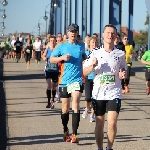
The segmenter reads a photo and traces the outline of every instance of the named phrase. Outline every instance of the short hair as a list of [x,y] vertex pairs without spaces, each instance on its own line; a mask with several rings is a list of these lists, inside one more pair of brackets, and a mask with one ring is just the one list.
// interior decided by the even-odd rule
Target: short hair
[[126,37],[128,38],[128,35],[124,34],[122,37],[122,39]]
[[55,35],[51,35],[49,38],[49,39],[52,38],[56,39],[56,36]]
[[93,37],[94,36],[98,37],[98,34],[97,33],[93,33]]
[[103,30],[103,34],[105,30],[107,27],[109,27],[113,28],[116,32],[117,34],[117,30],[115,26],[111,24],[108,24],[107,26],[106,24]]
[[62,33],[59,33],[56,35],[61,34],[62,36]]
[[86,36],[90,37],[90,34],[86,34],[85,37],[88,37]]
[[98,45],[98,38],[94,36],[91,36],[88,40],[87,45],[89,49],[90,47],[90,42],[93,38],[94,41],[95,39]]

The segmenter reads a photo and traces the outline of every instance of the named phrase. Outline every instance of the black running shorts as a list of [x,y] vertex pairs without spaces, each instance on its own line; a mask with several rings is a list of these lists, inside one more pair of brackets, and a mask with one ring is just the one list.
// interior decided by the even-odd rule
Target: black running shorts
[[145,75],[145,77],[146,81],[150,81],[150,68],[146,68]]
[[91,97],[92,97],[93,83],[93,80],[91,79],[87,79],[86,77],[84,86],[85,92],[85,99],[87,102],[91,102],[92,101]]
[[[67,91],[67,87],[59,87],[60,98],[70,98],[71,97],[71,93],[68,93]],[[79,92],[82,93],[83,93],[84,86],[82,85],[80,85],[80,89]]]
[[45,71],[45,76],[47,81],[47,79],[52,79],[53,82],[56,83],[58,82],[59,72],[51,72]]
[[117,99],[111,100],[94,100],[93,98],[92,103],[94,110],[96,116],[103,116],[106,112],[107,111],[115,111],[119,114],[121,106],[121,99],[115,98]]

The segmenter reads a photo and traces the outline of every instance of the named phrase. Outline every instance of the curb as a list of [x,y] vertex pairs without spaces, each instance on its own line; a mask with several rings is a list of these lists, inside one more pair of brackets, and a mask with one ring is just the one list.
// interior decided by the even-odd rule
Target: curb
[[3,74],[3,60],[4,59],[0,58],[0,134],[1,132],[0,137],[0,150],[6,149],[7,150],[8,150],[7,145],[7,141],[9,136],[8,125],[7,110],[6,102],[5,89]]

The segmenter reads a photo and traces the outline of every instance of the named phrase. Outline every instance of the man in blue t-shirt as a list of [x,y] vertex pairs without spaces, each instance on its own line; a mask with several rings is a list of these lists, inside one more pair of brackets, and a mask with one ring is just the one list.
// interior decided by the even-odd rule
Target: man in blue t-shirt
[[[64,141],[69,142],[71,141],[73,143],[78,143],[77,132],[80,120],[80,111],[79,104],[81,96],[82,91],[83,93],[82,74],[82,60],[86,58],[85,49],[85,44],[77,41],[77,37],[79,29],[79,26],[75,24],[70,24],[67,29],[68,39],[68,41],[60,44],[56,49],[51,55],[50,62],[53,63],[57,63],[61,62],[60,72],[61,72],[59,79],[59,86],[60,96],[62,103],[62,111],[61,116],[62,122],[64,129]],[[71,93],[73,98],[72,105],[72,111],[73,109],[72,118],[72,127],[73,131],[72,136],[72,140],[69,136],[69,131],[67,126],[69,119],[69,108]]]
[[46,62],[45,71],[45,75],[47,83],[47,88],[46,92],[48,100],[48,104],[47,104],[46,108],[49,108],[54,109],[54,99],[56,95],[56,89],[58,81],[59,71],[58,64],[56,64],[50,63],[50,57],[55,48],[56,44],[56,38],[55,36],[51,36],[48,43],[46,47],[46,49],[43,54],[43,58]]

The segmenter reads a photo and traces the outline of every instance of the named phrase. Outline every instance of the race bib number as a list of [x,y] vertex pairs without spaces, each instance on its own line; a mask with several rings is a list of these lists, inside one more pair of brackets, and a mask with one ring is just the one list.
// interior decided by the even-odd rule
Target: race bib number
[[20,43],[17,43],[16,46],[20,46]]
[[30,53],[30,50],[28,49],[25,51],[28,53]]
[[48,69],[51,70],[57,70],[57,64],[47,64]]
[[100,84],[111,84],[111,85],[115,84],[115,75],[113,74],[104,74],[100,76]]
[[75,91],[79,91],[80,90],[80,86],[79,82],[75,82],[71,84],[68,84],[67,87],[67,92],[70,93],[74,92]]

